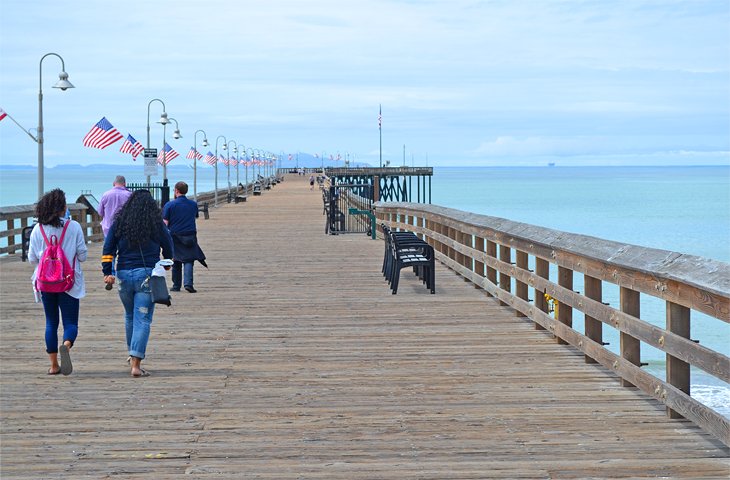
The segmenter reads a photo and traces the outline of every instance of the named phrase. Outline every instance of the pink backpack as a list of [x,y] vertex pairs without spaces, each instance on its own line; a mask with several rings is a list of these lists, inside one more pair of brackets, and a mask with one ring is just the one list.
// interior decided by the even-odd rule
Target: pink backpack
[[70,221],[67,221],[64,225],[60,240],[55,235],[51,235],[50,242],[40,223],[39,227],[45,241],[46,247],[40,259],[35,283],[37,291],[43,292],[54,293],[66,292],[72,288],[75,278],[75,268],[76,256],[74,256],[74,265],[70,265],[62,248],[63,240]]

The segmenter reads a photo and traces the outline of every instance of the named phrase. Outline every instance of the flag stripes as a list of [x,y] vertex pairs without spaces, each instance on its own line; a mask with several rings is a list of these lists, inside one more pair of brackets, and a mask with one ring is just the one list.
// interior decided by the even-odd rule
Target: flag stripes
[[123,138],[122,134],[118,132],[106,118],[104,116],[97,124],[96,123],[83,139],[83,145],[86,147],[103,149]]

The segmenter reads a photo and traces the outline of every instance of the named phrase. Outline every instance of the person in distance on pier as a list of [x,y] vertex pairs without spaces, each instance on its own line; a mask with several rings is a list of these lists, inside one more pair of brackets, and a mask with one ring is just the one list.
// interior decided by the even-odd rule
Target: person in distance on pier
[[175,199],[165,205],[162,214],[163,220],[168,227],[173,240],[175,254],[173,258],[174,262],[172,269],[172,286],[171,291],[179,291],[182,284],[188,293],[196,293],[193,282],[193,267],[196,260],[206,267],[205,256],[197,241],[196,219],[199,215],[197,202],[187,198],[188,186],[185,182],[180,181],[175,184],[174,191]]
[[[122,207],[128,200],[132,192],[126,188],[126,181],[125,177],[121,175],[117,175],[114,180],[112,189],[105,192],[102,196],[99,202],[99,208],[98,213],[102,218],[101,225],[104,237],[106,237],[113,221],[115,215],[120,211]],[[112,290],[112,284],[107,282],[106,289]],[[112,273],[114,273],[114,268],[112,264]]]

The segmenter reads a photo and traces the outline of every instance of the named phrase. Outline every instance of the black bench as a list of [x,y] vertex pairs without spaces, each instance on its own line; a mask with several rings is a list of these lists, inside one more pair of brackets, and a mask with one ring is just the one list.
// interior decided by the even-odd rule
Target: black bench
[[247,200],[247,195],[244,195],[240,194],[235,196],[234,202],[237,203],[246,202]]
[[209,219],[209,206],[208,202],[203,202],[205,203],[198,204],[198,212],[204,214],[204,219]]
[[262,187],[260,183],[261,182],[256,181],[258,182],[254,183],[253,190],[253,195],[258,196],[256,195],[261,195],[262,191]]

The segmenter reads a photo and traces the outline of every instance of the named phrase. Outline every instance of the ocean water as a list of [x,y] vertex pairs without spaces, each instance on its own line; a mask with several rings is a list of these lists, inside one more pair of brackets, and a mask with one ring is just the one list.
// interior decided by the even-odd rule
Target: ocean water
[[[124,175],[128,183],[145,183],[147,178],[143,173],[143,164],[139,161],[127,165],[61,166],[44,169],[44,187],[46,191],[59,187],[66,193],[67,201],[74,202],[83,191],[91,191],[99,200],[104,192],[110,189],[116,175]],[[35,167],[20,168],[16,167],[9,168],[0,165],[0,206],[31,204],[37,200],[37,179]],[[192,168],[186,165],[169,165],[167,169],[168,184],[173,185],[178,181],[185,181],[189,186],[189,195],[192,196],[194,172]],[[197,169],[197,189],[198,193],[214,190],[215,180],[215,169],[199,161]],[[218,189],[228,188],[228,169],[224,166],[218,166]],[[234,189],[236,184],[236,167],[230,169],[230,183]],[[246,177],[246,167],[239,166],[239,181],[244,184]],[[258,167],[248,167],[248,178],[250,182],[258,171]],[[159,175],[151,178],[151,183],[162,183],[162,168],[159,168]]]
[[[707,167],[601,167],[435,168],[432,183],[432,204],[627,243],[706,257],[730,263],[730,166]],[[730,418],[730,385],[698,369],[692,368],[692,396]],[[706,315],[692,312],[691,337],[709,348],[730,356],[730,325]],[[646,295],[641,295],[641,318],[661,328],[665,327],[665,302]],[[645,368],[658,377],[665,379],[666,360],[664,352],[642,344],[642,361],[650,363]],[[603,300],[618,309],[620,289],[604,282]],[[604,341],[611,343],[607,348],[618,354],[619,336],[617,330],[604,326]],[[580,312],[574,311],[574,327],[583,332],[584,318]],[[574,290],[583,292],[583,277],[576,273],[574,280]],[[550,278],[557,282],[557,269],[552,268]]]
[[[730,166],[688,167],[559,167],[435,167],[432,182],[432,203],[443,206],[631,244],[663,249],[730,262]],[[82,190],[89,190],[98,198],[110,187],[115,175],[124,174],[129,182],[144,182],[143,167],[138,163],[121,166],[68,166],[45,169],[45,190],[57,187],[66,191],[69,202],[75,200]],[[36,200],[36,173],[33,167],[19,169],[0,166],[0,205],[30,204]],[[730,386],[697,369],[692,370],[692,396],[730,417]],[[730,324],[693,312],[691,337],[708,347],[730,356]],[[665,304],[660,300],[642,294],[640,318],[663,328],[665,323]],[[665,354],[642,344],[642,360],[649,363],[646,368],[662,379],[665,374]],[[193,170],[185,165],[171,165],[168,169],[168,182],[185,181],[193,188]],[[198,165],[198,193],[214,189],[214,169],[206,165]],[[604,329],[604,340],[610,343],[608,348],[617,353],[619,342],[618,333],[607,325]],[[619,290],[604,283],[604,301],[614,306],[619,305]],[[218,166],[218,188],[228,186],[228,169]],[[574,311],[574,326],[581,332],[584,319],[580,312]],[[583,291],[582,276],[576,273],[574,290]],[[239,181],[244,182],[246,169],[239,167]],[[234,167],[230,175],[231,185],[237,184]],[[255,171],[251,166],[248,179],[252,179]],[[557,273],[551,270],[551,279],[555,280]],[[161,181],[161,173],[151,181]]]

